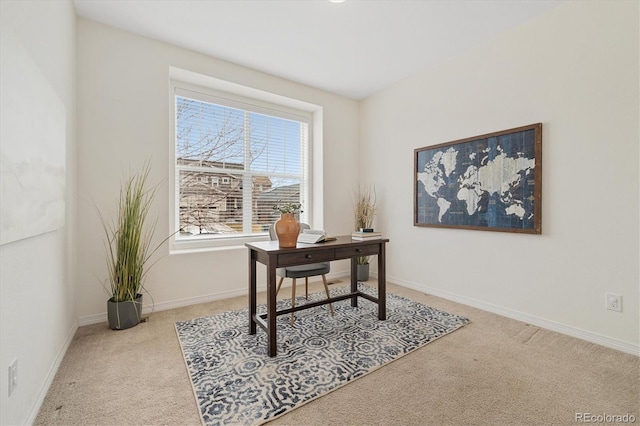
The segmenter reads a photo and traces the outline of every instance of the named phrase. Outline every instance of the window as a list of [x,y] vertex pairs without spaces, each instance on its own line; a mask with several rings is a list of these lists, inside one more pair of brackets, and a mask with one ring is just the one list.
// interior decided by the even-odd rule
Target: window
[[[309,113],[206,89],[194,90],[192,86],[181,87],[174,82],[175,145],[175,177],[174,216],[176,234],[175,241],[234,241],[242,237],[266,236],[269,227],[279,216],[272,208],[278,202],[301,202],[304,209],[310,208],[309,161],[310,117]],[[304,211],[299,219],[306,221],[307,217]]]

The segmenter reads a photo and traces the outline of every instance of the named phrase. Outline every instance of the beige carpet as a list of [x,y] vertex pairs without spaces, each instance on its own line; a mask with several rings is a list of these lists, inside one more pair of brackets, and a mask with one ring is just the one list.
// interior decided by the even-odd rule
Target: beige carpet
[[[468,317],[472,322],[461,329],[327,395],[313,401],[269,424],[279,425],[576,425],[576,413],[616,415],[632,414],[640,424],[640,361],[637,357],[394,285],[389,283],[389,291],[448,312]],[[200,425],[200,419],[174,328],[174,322],[225,311],[246,308],[246,297],[232,299],[153,313],[147,322],[128,330],[110,331],[105,324],[80,327],[63,361],[35,422],[41,425]],[[317,291],[322,288],[314,284],[310,290]],[[264,293],[258,299],[264,303]]]

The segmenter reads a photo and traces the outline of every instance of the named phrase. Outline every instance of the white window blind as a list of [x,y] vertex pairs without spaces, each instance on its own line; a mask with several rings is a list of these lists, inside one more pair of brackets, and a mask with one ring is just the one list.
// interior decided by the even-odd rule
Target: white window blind
[[[230,99],[175,88],[175,155],[176,191],[175,202],[177,239],[230,238],[266,234],[269,225],[280,217],[272,208],[279,202],[298,202],[305,206],[309,196],[308,144],[309,136],[308,118],[304,115]],[[304,212],[300,220],[306,220]]]

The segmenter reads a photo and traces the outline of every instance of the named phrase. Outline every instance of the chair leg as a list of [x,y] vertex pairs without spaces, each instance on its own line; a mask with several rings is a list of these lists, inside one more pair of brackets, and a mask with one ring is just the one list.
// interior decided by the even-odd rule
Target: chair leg
[[280,277],[279,283],[278,283],[276,291],[276,297],[279,292],[284,279],[284,277]]
[[305,299],[309,300],[308,299],[308,277],[305,277]]
[[[292,292],[291,305],[293,309],[295,307],[295,303],[296,283],[296,278],[292,278]],[[292,312],[290,322],[292,326],[294,323],[295,318],[294,317],[294,312]]]
[[[329,297],[330,299],[330,294],[326,278],[326,277],[323,273],[322,277],[325,290],[328,299]],[[329,303],[331,315],[334,316],[334,310],[332,306],[332,303]]]

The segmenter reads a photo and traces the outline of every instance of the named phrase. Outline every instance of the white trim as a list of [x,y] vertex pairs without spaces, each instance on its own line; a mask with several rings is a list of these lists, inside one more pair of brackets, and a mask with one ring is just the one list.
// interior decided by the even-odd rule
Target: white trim
[[422,292],[476,308],[503,316],[576,338],[634,355],[640,356],[640,345],[588,331],[564,324],[531,315],[510,309],[463,296],[451,293],[413,282],[394,277],[387,276],[387,280],[401,286]]
[[202,250],[209,248],[218,249],[228,246],[235,247],[241,242],[263,240],[260,236],[242,234],[239,239],[232,236],[218,236],[214,238],[190,239],[176,238],[176,226],[179,220],[179,211],[175,208],[178,196],[177,179],[177,171],[175,155],[175,96],[186,96],[204,101],[271,115],[307,124],[307,156],[302,158],[308,162],[302,165],[302,177],[301,184],[306,186],[301,188],[301,199],[304,198],[304,211],[300,219],[306,223],[315,224],[314,211],[314,200],[322,206],[322,194],[314,194],[314,173],[318,173],[314,168],[316,144],[322,145],[321,135],[316,135],[316,130],[322,122],[322,107],[302,101],[230,82],[174,67],[169,67],[169,87],[172,100],[169,113],[170,131],[170,151],[169,166],[170,174],[169,197],[171,216],[169,232],[172,236],[169,243],[171,253],[175,254],[181,251]]
[[[178,308],[215,301],[245,295],[247,294],[247,289],[238,290],[240,289],[216,293],[206,295],[172,301],[157,303],[152,306],[150,305],[143,306],[142,315],[145,316],[157,311],[161,311]],[[79,319],[80,326],[82,326],[108,322],[107,313],[103,313],[84,317]]]
[[186,98],[195,99],[199,101],[228,107],[245,111],[249,111],[293,121],[308,123],[311,121],[311,113],[307,111],[291,108],[274,103],[243,97],[213,89],[206,86],[197,86],[178,80],[172,80],[171,85],[174,95]]
[[[425,293],[493,313],[539,327],[630,354],[640,356],[640,346],[635,344],[552,321],[459,295],[439,290],[431,287],[394,277],[387,276],[387,281],[397,285]],[[234,297],[243,296],[248,293],[245,288],[156,304],[153,310],[148,306],[143,308],[143,314],[147,315],[153,311],[159,311],[177,308]],[[106,313],[80,318],[79,326],[108,322]],[[349,270],[327,273],[328,281],[351,276]],[[266,291],[266,285],[261,285],[256,287],[258,292]],[[377,278],[377,273],[373,270],[370,277]]]
[[318,105],[281,95],[250,87],[202,74],[171,66],[169,69],[169,76],[171,80],[176,80],[194,85],[212,89],[247,98],[254,99],[272,104],[276,104],[293,109],[311,112],[316,112],[322,108]]
[[237,236],[231,235],[227,237],[204,236],[199,239],[195,238],[186,240],[175,240],[170,244],[169,251],[170,255],[194,253],[199,252],[227,250],[233,250],[246,249],[245,243],[250,242],[269,241],[268,235],[262,235],[258,234],[251,236],[242,234]]
[[175,255],[189,254],[198,253],[220,251],[245,250],[248,248],[243,244],[246,242],[267,241],[269,238],[259,238],[247,239],[245,240],[237,240],[235,245],[228,245],[230,241],[226,241],[226,244],[218,246],[212,245],[212,241],[210,240],[203,241],[203,244],[199,246],[192,241],[186,242],[179,242],[175,244],[176,249],[170,249],[169,254],[170,256]]
[[[154,312],[178,308],[236,297],[245,296],[249,293],[247,288],[238,289],[215,293],[205,295],[165,302],[157,303],[153,306],[143,306],[143,315],[148,315]],[[107,312],[103,313],[79,318],[79,326],[83,326],[103,323],[107,323]],[[331,273],[326,275],[328,281],[349,276],[350,271],[340,271],[335,273]],[[257,286],[257,291],[262,292],[266,291],[266,284]],[[283,283],[283,287],[290,287],[290,279]],[[316,279],[310,279],[310,282],[320,281],[319,277]]]
[[71,343],[79,326],[79,322],[75,321],[72,326],[67,335],[62,346],[48,372],[28,415],[27,420],[22,424],[29,425],[33,425],[41,408],[45,398],[50,388]]

